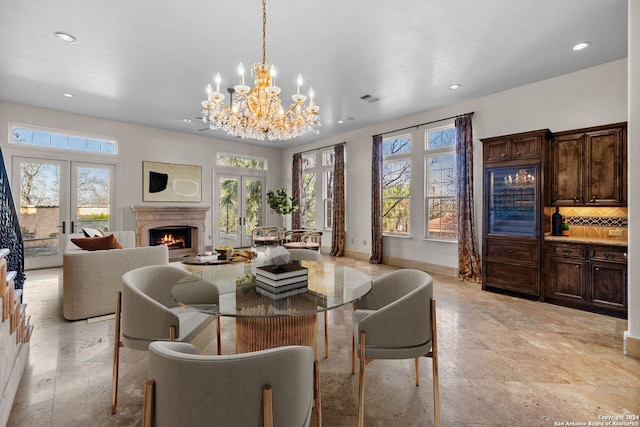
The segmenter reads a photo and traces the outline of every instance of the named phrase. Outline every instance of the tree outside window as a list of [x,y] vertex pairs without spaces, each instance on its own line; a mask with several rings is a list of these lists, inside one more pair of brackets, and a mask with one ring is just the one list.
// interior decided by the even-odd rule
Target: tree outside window
[[453,240],[457,239],[458,227],[457,202],[457,156],[455,150],[455,130],[452,126],[444,128],[426,131],[425,179],[425,201],[426,223],[425,238],[431,238]]
[[384,233],[399,235],[410,235],[411,163],[410,159],[412,142],[409,134],[388,138],[384,138],[382,147],[383,157],[382,177],[383,183],[382,195],[383,199],[382,203],[383,229]]

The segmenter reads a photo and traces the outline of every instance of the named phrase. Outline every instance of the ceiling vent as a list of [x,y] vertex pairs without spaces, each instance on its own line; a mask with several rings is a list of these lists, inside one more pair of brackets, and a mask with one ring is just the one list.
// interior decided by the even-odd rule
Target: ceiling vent
[[362,96],[361,95],[360,99],[365,101],[369,103],[374,103],[380,100],[380,98],[378,97],[373,96],[369,94],[367,94]]

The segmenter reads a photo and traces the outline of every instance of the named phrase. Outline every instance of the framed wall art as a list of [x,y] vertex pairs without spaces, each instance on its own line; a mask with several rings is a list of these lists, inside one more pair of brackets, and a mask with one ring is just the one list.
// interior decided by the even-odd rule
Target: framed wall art
[[148,202],[202,202],[202,167],[198,166],[147,161],[143,161],[143,201]]

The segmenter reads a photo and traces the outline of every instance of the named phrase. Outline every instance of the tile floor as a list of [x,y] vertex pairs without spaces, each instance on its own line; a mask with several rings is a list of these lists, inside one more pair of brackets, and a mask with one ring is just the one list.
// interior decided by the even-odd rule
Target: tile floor
[[[442,426],[558,426],[569,422],[594,423],[607,416],[640,416],[640,360],[622,355],[622,338],[627,321],[482,291],[478,285],[465,284],[448,277],[434,275],[440,350],[440,393]],[[124,348],[121,354],[121,383],[118,414],[110,415],[111,372],[113,337],[113,320],[67,322],[61,316],[61,269],[27,271],[25,296],[35,329],[32,337],[30,357],[8,423],[10,427],[53,426],[135,426],[141,423],[142,387],[146,374],[147,353]],[[366,426],[433,426],[433,408],[430,359],[421,359],[421,387],[413,386],[413,361],[375,361],[367,367]],[[330,357],[321,361],[324,426],[353,426],[357,424],[357,375],[350,375],[351,324],[349,306],[329,313]],[[326,260],[353,266],[375,277],[394,268],[346,258],[332,259]],[[223,319],[223,352],[231,352],[234,347],[234,325],[231,319]],[[212,352],[215,345],[200,344],[205,352]],[[205,343],[213,335],[211,331],[198,338]],[[319,339],[319,354],[323,355],[323,341]]]

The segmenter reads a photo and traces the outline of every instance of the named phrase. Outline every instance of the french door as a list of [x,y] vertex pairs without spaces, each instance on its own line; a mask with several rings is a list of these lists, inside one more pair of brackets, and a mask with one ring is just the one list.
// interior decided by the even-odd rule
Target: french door
[[115,198],[115,166],[111,164],[90,163],[25,157],[12,157],[12,185],[16,206],[19,206],[19,219],[25,247],[25,268],[30,269],[62,266],[62,256],[67,235],[81,232],[82,226],[108,231],[113,229]]
[[218,230],[216,246],[247,247],[251,245],[251,231],[257,226],[263,225],[263,209],[265,178],[256,176],[217,175],[216,184],[218,199],[217,225],[213,228]]

